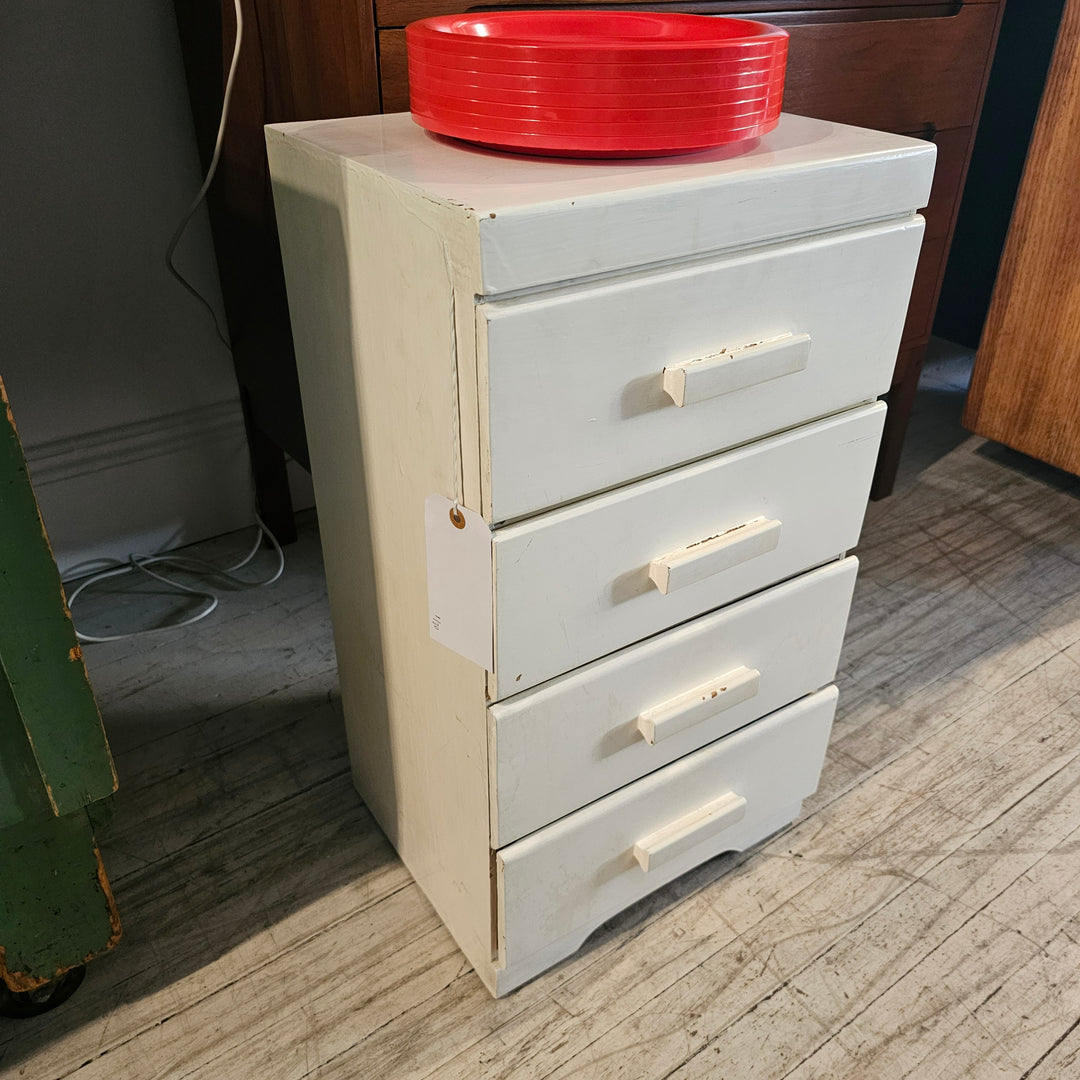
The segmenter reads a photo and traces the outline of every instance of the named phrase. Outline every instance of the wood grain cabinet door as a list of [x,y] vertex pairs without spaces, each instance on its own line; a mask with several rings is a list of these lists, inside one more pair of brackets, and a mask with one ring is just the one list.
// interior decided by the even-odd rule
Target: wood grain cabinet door
[[974,431],[1080,476],[1080,215],[1076,212],[1080,197],[1080,154],[1075,137],[1080,118],[1080,0],[1068,1],[978,356],[963,422]]

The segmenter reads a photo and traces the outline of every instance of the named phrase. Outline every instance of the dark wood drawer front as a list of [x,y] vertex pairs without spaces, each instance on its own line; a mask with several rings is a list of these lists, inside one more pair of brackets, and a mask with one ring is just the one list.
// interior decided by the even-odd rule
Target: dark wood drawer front
[[925,340],[929,335],[936,304],[943,263],[947,254],[946,246],[967,161],[968,147],[974,132],[967,127],[938,133],[934,140],[938,148],[938,159],[930,201],[923,213],[927,223],[903,335],[904,343]]
[[996,28],[997,6],[971,3],[954,16],[929,19],[899,19],[819,23],[788,26],[791,36],[784,104],[786,111],[855,125],[899,132],[915,132],[932,125],[937,131],[974,125],[985,70]]
[[[510,8],[585,7],[591,9],[636,7],[642,10],[671,10],[756,18],[772,20],[772,8],[786,14],[810,12],[819,15],[818,8],[827,7],[828,12],[821,16],[822,20],[833,17],[848,18],[847,12],[852,12],[854,17],[888,17],[885,13],[897,12],[902,18],[909,9],[929,8],[946,9],[956,6],[943,0],[818,0],[730,0],[656,0],[636,5],[623,0],[570,0],[554,6],[549,0],[518,0],[504,4],[494,0],[455,3],[451,0],[376,0],[376,26],[388,28],[401,27],[414,20],[436,15]],[[975,0],[994,4],[997,0]],[[779,13],[773,21],[780,21]]]
[[[866,19],[867,9],[809,15],[805,13],[766,14],[788,28],[791,36],[784,107],[789,112],[900,133],[972,127],[998,16],[995,3],[965,4],[958,14],[946,17]],[[384,30],[379,33],[380,71],[384,113],[408,109],[407,70],[403,30]],[[432,0],[392,0],[392,4],[409,6],[399,14],[406,19],[434,13]],[[824,20],[806,24],[807,17]],[[839,14],[845,21],[830,21]]]
[[928,338],[935,308],[942,265],[946,254],[946,237],[924,242],[920,255],[902,338],[903,343],[923,341]]
[[409,110],[408,79],[405,30],[379,30],[378,35],[379,69],[382,100],[382,111],[387,114]]
[[[932,190],[928,205],[922,212],[926,220],[925,242],[948,236],[951,227],[956,206],[961,190],[967,164],[969,145],[975,133],[969,128],[960,128],[937,133],[933,140],[937,147],[938,154]],[[922,133],[915,131],[907,133],[922,138]]]

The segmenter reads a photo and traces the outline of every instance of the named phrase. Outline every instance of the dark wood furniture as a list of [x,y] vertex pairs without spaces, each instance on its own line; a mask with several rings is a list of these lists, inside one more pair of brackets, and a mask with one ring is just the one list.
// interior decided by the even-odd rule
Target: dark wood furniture
[[[240,69],[220,170],[211,201],[211,218],[251,444],[260,504],[270,525],[287,536],[291,528],[283,450],[306,465],[306,450],[262,140],[263,123],[408,109],[404,26],[412,20],[440,13],[500,7],[553,6],[549,3],[473,4],[442,0],[243,0],[246,28]],[[791,39],[785,106],[791,112],[931,139],[939,148],[938,170],[929,207],[925,241],[889,397],[890,409],[872,494],[880,499],[891,491],[929,335],[1004,5],[1003,0],[938,3],[902,0],[684,0],[638,4],[590,0],[577,6],[676,10],[760,17],[789,28]],[[232,4],[227,0],[187,0],[175,4],[200,142],[208,158],[232,39]]]

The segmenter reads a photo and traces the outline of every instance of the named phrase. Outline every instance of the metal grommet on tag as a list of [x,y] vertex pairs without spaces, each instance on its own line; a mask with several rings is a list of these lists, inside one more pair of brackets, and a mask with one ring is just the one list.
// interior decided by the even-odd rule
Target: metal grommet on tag
[[465,516],[456,505],[449,510],[449,518],[454,527],[460,530],[465,528],[466,522]]

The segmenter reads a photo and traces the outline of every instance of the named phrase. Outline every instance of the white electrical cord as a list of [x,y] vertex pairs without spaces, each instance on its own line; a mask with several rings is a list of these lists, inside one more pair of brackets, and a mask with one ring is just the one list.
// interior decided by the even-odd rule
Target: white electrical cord
[[[209,616],[218,607],[219,597],[208,589],[189,586],[153,570],[152,566],[169,566],[175,570],[220,579],[239,589],[259,588],[276,582],[284,572],[284,556],[279,543],[260,518],[256,517],[258,530],[254,545],[244,558],[231,566],[221,567],[195,557],[164,553],[149,555],[131,554],[126,562],[117,562],[113,567],[94,573],[81,582],[67,598],[69,609],[73,608],[76,600],[86,589],[104,580],[140,571],[180,592],[198,597],[204,601],[202,609],[188,618],[163,626],[112,635],[92,635],[76,630],[77,639],[83,643],[112,642],[189,626]],[[234,0],[236,31],[234,47],[224,91],[221,115],[211,162],[201,187],[176,229],[166,250],[165,259],[169,272],[187,291],[207,309],[213,319],[217,336],[228,349],[231,345],[218,320],[216,311],[203,295],[183,276],[174,263],[175,251],[183,234],[206,195],[218,165],[240,52],[243,28],[241,0]],[[272,575],[262,580],[251,581],[235,576],[234,572],[249,564],[257,553],[264,534],[278,556],[278,567]]]
[[[163,626],[112,635],[90,635],[76,629],[76,635],[81,643],[98,643],[122,640],[189,626],[209,616],[218,607],[219,597],[205,588],[193,588],[149,568],[156,565],[166,565],[180,571],[218,578],[239,589],[259,588],[276,582],[284,571],[285,564],[283,552],[276,538],[258,517],[258,531],[254,545],[245,557],[231,566],[222,567],[195,557],[166,553],[147,555],[131,554],[126,563],[117,562],[115,566],[93,574],[81,582],[68,596],[68,607],[73,610],[76,599],[88,588],[101,581],[139,571],[181,592],[201,598],[205,606],[197,613],[183,620]],[[251,581],[235,576],[235,572],[250,563],[257,553],[264,534],[278,556],[277,568],[272,575],[261,580]]]
[[220,156],[232,92],[240,54],[243,26],[241,0],[234,0],[236,30],[234,48],[224,91],[221,115],[212,158],[204,181],[188,210],[178,225],[166,250],[165,259],[167,268],[174,278],[199,302],[205,307],[212,317],[217,335],[226,347],[231,347],[227,334],[220,325],[217,313],[207,299],[183,276],[174,263],[175,250],[190,221],[205,197],[216,172]]

